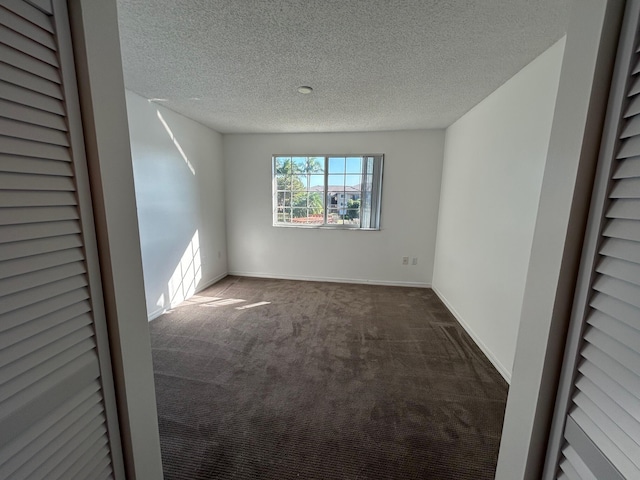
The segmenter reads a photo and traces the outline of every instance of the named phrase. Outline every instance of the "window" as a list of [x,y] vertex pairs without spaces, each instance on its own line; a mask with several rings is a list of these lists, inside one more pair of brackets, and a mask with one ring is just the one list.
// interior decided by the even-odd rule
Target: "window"
[[273,155],[273,224],[277,226],[320,226],[342,228],[369,229],[379,229],[383,155],[333,155],[311,156]]

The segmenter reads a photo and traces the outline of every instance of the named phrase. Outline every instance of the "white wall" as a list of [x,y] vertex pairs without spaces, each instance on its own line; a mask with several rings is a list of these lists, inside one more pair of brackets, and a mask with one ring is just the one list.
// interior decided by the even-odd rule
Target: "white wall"
[[565,40],[563,38],[447,129],[433,283],[434,289],[454,313],[506,379],[510,380],[514,357],[525,283],[558,85]]
[[[235,274],[302,279],[314,279],[422,286],[431,284],[444,142],[444,130],[326,134],[237,134],[224,136],[224,150],[226,183],[227,227],[229,249],[229,272]],[[273,227],[272,221],[271,158],[272,154],[297,154],[332,154],[385,153],[380,231],[337,230],[312,228]],[[418,257],[418,266],[402,266],[402,256]]]
[[148,317],[152,318],[225,275],[227,271],[224,202],[224,164],[222,158],[222,136],[209,128],[156,104],[128,90],[126,96],[130,132],[146,299]]

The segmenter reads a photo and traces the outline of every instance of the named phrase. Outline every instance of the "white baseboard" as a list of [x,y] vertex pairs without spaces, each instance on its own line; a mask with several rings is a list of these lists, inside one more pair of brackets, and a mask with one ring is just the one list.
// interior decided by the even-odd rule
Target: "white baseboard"
[[484,343],[446,298],[436,287],[432,287],[432,289],[449,310],[460,324],[470,336],[497,370],[501,374],[509,385],[511,382],[511,373],[498,359],[494,354]]
[[[203,284],[199,284],[197,288],[194,293],[195,294],[200,292],[221,280],[229,274],[225,272],[225,273],[219,275],[207,281]],[[149,322],[157,318],[167,312],[171,308],[161,307],[148,315],[148,322]]]
[[229,275],[227,272],[225,272],[209,280],[205,283],[203,284],[199,284],[195,292],[196,294],[204,290],[209,287],[218,282]]
[[148,322],[149,322],[157,318],[166,312],[168,310],[165,308],[160,308],[154,311],[149,314],[148,315]]
[[229,275],[248,277],[266,278],[288,280],[313,281],[322,282],[343,283],[362,284],[408,287],[427,288],[431,287],[431,283],[419,282],[387,281],[383,280],[355,279],[350,278],[332,277],[298,276],[300,275],[278,275],[263,273],[230,271]]

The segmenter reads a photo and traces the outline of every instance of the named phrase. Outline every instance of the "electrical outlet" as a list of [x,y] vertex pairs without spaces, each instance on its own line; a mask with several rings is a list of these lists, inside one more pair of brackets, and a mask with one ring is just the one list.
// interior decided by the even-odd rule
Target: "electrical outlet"
[[402,265],[408,265],[409,263],[409,258],[408,256],[404,256],[403,258],[402,256]]
[[417,257],[413,257],[412,260],[412,265],[414,265],[414,266],[418,264],[418,259]]

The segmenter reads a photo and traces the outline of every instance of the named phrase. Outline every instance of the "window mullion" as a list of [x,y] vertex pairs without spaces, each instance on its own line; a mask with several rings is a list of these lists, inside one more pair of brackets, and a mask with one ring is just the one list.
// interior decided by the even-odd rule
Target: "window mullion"
[[381,180],[383,156],[375,156],[373,163],[372,192],[371,216],[375,215],[374,219],[374,223],[379,230],[380,226],[380,222]]
[[328,192],[328,156],[324,156],[324,191],[323,195],[324,201],[323,200],[324,207],[323,212],[324,210],[324,220],[323,225],[328,225],[328,207],[329,203]]
[[366,182],[368,158],[367,156],[363,156],[361,162],[362,162],[361,167],[361,173],[360,194],[359,211],[358,215],[359,219],[359,228],[363,228],[363,223],[362,225],[363,217],[364,195],[366,191]]

